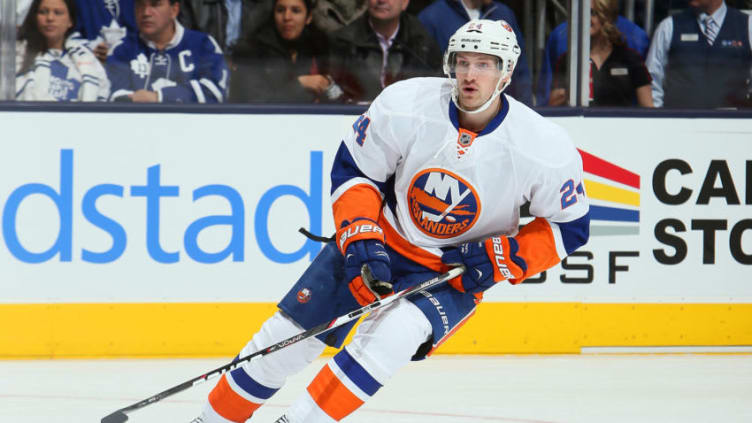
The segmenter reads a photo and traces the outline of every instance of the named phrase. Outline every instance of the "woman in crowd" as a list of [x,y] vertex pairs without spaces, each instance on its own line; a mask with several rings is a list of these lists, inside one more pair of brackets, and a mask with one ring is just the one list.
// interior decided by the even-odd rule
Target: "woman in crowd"
[[[623,36],[615,25],[618,15],[618,0],[593,0],[591,12],[590,43],[590,106],[630,107],[636,105],[644,107],[653,107],[651,88],[651,78],[639,53],[627,47]],[[567,59],[565,54],[558,59],[554,72],[549,105],[554,106],[564,105],[568,96],[568,80],[566,80]]]
[[303,103],[316,102],[337,99],[341,94],[341,90],[326,73],[328,50],[328,43],[325,35],[310,25],[314,0],[274,0],[272,19],[256,32],[237,45],[232,54],[231,65],[230,100],[234,102],[290,102]]
[[91,50],[83,45],[83,41],[69,37],[75,26],[75,7],[74,0],[33,0],[28,13],[18,32],[18,39],[16,49],[16,99],[32,101],[104,101],[109,95],[110,85],[103,67]]

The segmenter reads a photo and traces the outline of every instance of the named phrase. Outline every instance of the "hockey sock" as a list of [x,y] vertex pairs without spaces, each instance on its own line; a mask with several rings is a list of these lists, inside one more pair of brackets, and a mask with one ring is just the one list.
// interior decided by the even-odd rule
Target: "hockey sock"
[[251,379],[242,368],[238,368],[222,376],[220,380],[209,395],[209,403],[214,411],[223,418],[233,422],[243,423],[269,398],[278,390],[266,387]]
[[[326,345],[314,337],[252,361],[222,376],[208,398],[211,409],[223,418],[231,422],[244,422],[279,389],[283,386],[287,377],[301,370],[321,353]],[[261,329],[241,351],[240,356],[244,356],[301,332],[301,328],[290,319],[278,311],[263,324]],[[211,421],[208,423],[227,423],[221,420],[216,422]]]
[[357,409],[381,388],[381,384],[377,381],[348,353],[346,348],[337,353],[322,369],[306,389],[319,408],[335,420],[339,421]]

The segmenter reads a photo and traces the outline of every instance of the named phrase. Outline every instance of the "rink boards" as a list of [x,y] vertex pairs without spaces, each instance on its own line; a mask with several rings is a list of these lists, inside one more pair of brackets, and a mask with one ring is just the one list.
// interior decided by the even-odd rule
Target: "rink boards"
[[[0,202],[3,228],[0,249],[0,357],[137,356],[234,355],[322,247],[297,233],[300,226],[325,235],[332,234],[328,171],[342,135],[351,129],[355,115],[276,115],[5,112],[0,115],[3,138],[0,157]],[[438,351],[442,353],[563,353],[593,346],[695,346],[752,345],[752,122],[748,119],[596,118],[579,116],[550,118],[567,129],[584,158],[585,186],[593,206],[590,242],[559,266],[519,286],[500,285],[489,291],[472,320]]]

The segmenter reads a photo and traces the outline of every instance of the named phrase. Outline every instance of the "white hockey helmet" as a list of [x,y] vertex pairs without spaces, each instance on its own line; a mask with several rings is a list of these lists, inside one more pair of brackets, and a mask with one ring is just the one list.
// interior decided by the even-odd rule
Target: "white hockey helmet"
[[[468,22],[457,30],[450,39],[444,56],[443,67],[444,72],[450,80],[453,86],[452,99],[456,106],[461,110],[468,113],[477,113],[487,109],[494,100],[509,84],[514,70],[521,52],[516,36],[511,26],[504,20],[497,21],[482,19],[477,19]],[[498,65],[501,74],[495,90],[488,100],[479,108],[471,111],[463,109],[458,102],[458,89],[456,80],[453,75],[456,56],[457,52],[469,52],[489,54],[500,59]]]

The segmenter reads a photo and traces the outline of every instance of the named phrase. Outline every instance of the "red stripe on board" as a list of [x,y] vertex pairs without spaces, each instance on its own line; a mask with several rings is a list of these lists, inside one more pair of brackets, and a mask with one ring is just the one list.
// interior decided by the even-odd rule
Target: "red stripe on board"
[[583,161],[583,170],[586,172],[639,189],[640,187],[640,176],[623,168],[595,156],[580,149],[578,149]]

